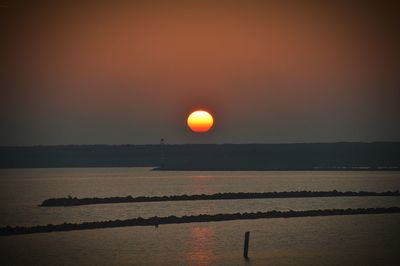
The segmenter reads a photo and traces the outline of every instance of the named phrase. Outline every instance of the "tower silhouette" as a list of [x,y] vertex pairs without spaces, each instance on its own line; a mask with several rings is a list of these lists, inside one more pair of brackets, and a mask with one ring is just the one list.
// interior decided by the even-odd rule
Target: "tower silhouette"
[[163,169],[165,168],[165,142],[164,138],[161,138],[160,143],[161,161],[160,159],[160,168]]

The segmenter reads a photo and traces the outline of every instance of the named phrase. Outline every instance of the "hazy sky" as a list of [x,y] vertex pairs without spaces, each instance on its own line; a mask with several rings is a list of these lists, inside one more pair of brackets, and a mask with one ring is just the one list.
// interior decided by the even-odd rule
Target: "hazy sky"
[[[400,52],[398,6],[377,4],[359,5],[339,4],[339,0],[322,6],[318,1],[301,1],[261,4],[233,1],[229,4],[180,4],[164,1],[147,4],[130,4],[114,1],[100,4],[21,4],[0,4],[1,42],[0,46],[1,128],[0,145],[85,144],[158,143],[161,137],[169,143],[270,143],[360,141],[400,141]],[[214,114],[215,124],[211,132],[199,135],[190,131],[186,125],[186,117],[193,108],[205,108]]]

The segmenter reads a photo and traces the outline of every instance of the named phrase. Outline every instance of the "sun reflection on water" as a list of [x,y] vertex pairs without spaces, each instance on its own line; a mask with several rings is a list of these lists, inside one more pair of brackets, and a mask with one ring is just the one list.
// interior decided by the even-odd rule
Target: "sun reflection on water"
[[191,238],[189,250],[187,259],[189,265],[195,265],[204,266],[211,265],[215,258],[214,251],[214,230],[209,227],[195,227],[191,229]]

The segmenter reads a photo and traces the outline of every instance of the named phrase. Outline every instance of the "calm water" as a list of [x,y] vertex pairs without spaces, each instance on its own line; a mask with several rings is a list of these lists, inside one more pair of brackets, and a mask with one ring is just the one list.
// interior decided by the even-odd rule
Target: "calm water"
[[[136,227],[5,237],[0,238],[1,261],[8,265],[184,265],[332,265],[344,264],[396,265],[395,260],[400,249],[400,215],[367,215],[361,216],[279,219],[171,225],[157,227]],[[222,192],[255,192],[300,190],[383,191],[400,189],[400,172],[368,172],[364,171],[306,172],[154,172],[147,168],[71,168],[66,169],[14,169],[0,170],[0,225],[27,225],[119,219],[139,217],[200,214],[205,213],[226,213],[275,210],[289,210],[400,206],[400,199],[393,197],[278,199],[144,203],[136,204],[110,204],[74,207],[40,208],[36,206],[46,198],[70,196],[84,197],[173,195],[182,194],[208,194]],[[250,261],[242,261],[243,233],[251,230]]]

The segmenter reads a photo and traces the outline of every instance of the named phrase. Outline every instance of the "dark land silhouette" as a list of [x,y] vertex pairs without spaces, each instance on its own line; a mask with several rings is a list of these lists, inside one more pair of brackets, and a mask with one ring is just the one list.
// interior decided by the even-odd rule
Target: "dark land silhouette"
[[74,206],[98,204],[127,203],[152,202],[171,201],[185,201],[208,200],[224,200],[247,199],[287,198],[297,198],[320,197],[354,197],[377,196],[400,196],[399,190],[394,191],[380,192],[365,192],[367,191],[354,192],[350,191],[342,192],[334,190],[332,191],[301,191],[279,192],[272,192],[250,193],[241,192],[237,193],[217,193],[209,195],[202,194],[200,195],[185,195],[157,196],[150,197],[146,196],[132,197],[133,196],[119,197],[113,197],[99,198],[95,197],[91,198],[78,198],[69,196],[65,198],[53,198],[44,200],[39,206],[41,207]]
[[76,145],[56,146],[0,147],[0,168],[57,167],[153,167],[159,170],[400,170],[400,142],[346,143],[337,143],[289,144],[223,144],[141,145]]
[[62,231],[82,230],[134,226],[158,226],[164,224],[196,223],[199,222],[211,222],[237,220],[261,219],[274,218],[314,217],[321,216],[356,215],[375,214],[389,214],[400,213],[400,207],[391,207],[389,208],[370,208],[348,209],[327,209],[323,210],[289,211],[274,211],[251,213],[245,213],[221,214],[209,215],[205,214],[190,216],[184,216],[180,217],[172,216],[165,217],[137,218],[122,220],[117,220],[77,223],[78,224],[70,223],[41,225],[30,227],[13,227],[9,226],[0,228],[0,236],[18,235],[23,234],[42,233]]

